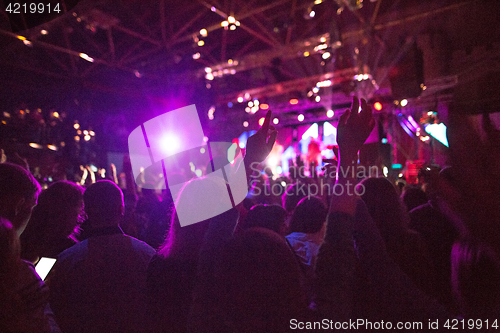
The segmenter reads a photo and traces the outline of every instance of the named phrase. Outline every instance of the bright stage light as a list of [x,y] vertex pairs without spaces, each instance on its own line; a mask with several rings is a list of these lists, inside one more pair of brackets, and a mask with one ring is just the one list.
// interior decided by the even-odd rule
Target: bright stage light
[[403,99],[402,101],[401,99],[400,105],[403,107],[405,107],[408,103],[407,99]]
[[298,121],[302,122],[304,119],[304,115],[302,114],[301,113],[298,117]]
[[380,111],[381,111],[383,106],[382,105],[380,102],[375,102],[374,105],[375,110]]
[[200,35],[204,37],[206,37],[208,32],[207,31],[206,29],[201,29],[200,31]]
[[289,102],[290,104],[295,105],[299,103],[298,99],[290,99]]
[[316,102],[320,102],[321,98],[320,96],[316,96],[315,99]]
[[271,155],[268,159],[267,164],[272,167],[275,167],[278,163],[278,159],[276,157],[272,156]]
[[332,118],[334,115],[334,111],[332,110],[328,110],[327,112],[327,116],[328,118]]
[[278,124],[279,123],[279,119],[278,118],[274,118],[273,121],[274,124]]
[[260,104],[260,108],[263,110],[267,110],[269,109],[269,105],[265,103],[261,103],[263,104]]
[[249,125],[248,121],[244,121],[243,124],[244,127],[248,127]]
[[179,141],[177,137],[171,134],[167,134],[162,137],[160,142],[161,142],[162,151],[167,154],[169,154],[178,150],[179,146]]
[[260,126],[262,126],[265,120],[265,118],[263,117],[261,118],[260,118],[258,122]]

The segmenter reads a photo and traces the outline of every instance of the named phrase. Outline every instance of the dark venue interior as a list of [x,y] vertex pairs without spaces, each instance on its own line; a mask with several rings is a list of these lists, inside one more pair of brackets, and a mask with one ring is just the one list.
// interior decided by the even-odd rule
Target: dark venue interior
[[50,0],[34,2],[0,0],[0,332],[249,332],[406,330],[411,331],[498,331],[500,321],[500,2],[496,0],[147,0]]

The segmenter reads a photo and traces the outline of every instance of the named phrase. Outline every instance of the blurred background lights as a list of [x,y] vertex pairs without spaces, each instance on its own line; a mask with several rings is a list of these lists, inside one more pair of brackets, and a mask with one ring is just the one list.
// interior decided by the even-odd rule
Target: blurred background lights
[[302,122],[304,120],[304,116],[305,115],[302,114],[298,115],[298,119],[297,117],[298,121]]
[[374,105],[375,110],[380,111],[382,110],[382,104],[379,102],[375,102]]
[[278,124],[279,123],[279,119],[278,118],[274,118],[273,121],[274,124]]
[[249,124],[248,121],[244,121],[243,124],[244,127],[248,127]]
[[407,99],[403,99],[402,101],[401,99],[400,105],[403,107],[405,107],[408,103]]
[[332,110],[328,110],[327,112],[327,116],[328,118],[332,118],[334,115],[334,111]]

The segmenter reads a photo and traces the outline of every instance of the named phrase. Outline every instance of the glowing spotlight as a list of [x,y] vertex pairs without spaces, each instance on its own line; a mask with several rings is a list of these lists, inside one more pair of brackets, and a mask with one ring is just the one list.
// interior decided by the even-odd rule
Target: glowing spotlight
[[375,110],[380,111],[381,111],[383,107],[381,103],[379,102],[375,102],[374,105]]
[[407,99],[403,99],[402,101],[401,99],[400,105],[403,107],[405,107],[408,103]]
[[80,137],[79,136],[75,136],[74,139],[77,143],[78,142],[80,141]]
[[231,25],[230,28],[230,30],[234,30],[232,31],[236,30],[236,25]]
[[77,132],[78,135],[81,135],[82,133],[81,129],[80,131],[79,129]]
[[47,145],[47,148],[53,151],[57,151],[59,149],[54,145]]
[[208,142],[209,138],[206,136],[204,136],[203,140],[204,142]]
[[39,32],[43,35],[47,35],[48,33],[48,31],[44,29],[43,29]]
[[89,135],[94,136],[95,136],[95,132],[93,131],[89,131]]
[[227,20],[229,24],[230,23],[232,24],[236,22],[235,18],[233,16],[229,16]]
[[267,164],[272,167],[275,167],[278,163],[278,159],[276,157],[272,156],[271,155],[268,159]]
[[330,52],[325,52],[322,54],[322,58],[326,60],[327,59],[331,56]]
[[162,150],[166,153],[168,154],[177,151],[179,147],[179,141],[177,137],[171,134],[167,134],[161,138],[161,142]]
[[76,128],[78,130],[80,127],[81,126],[77,123],[76,122],[73,126],[75,130]]
[[240,97],[237,98],[237,100],[240,104],[241,103],[244,101],[244,98],[240,96]]
[[334,115],[334,111],[332,110],[328,110],[327,112],[327,116],[328,118],[332,118]]
[[264,110],[268,110],[269,109],[269,105],[265,103],[261,103],[263,104],[260,104],[260,109]]
[[303,53],[304,57],[308,57],[310,54],[310,53],[306,51],[306,52]]
[[248,121],[244,121],[243,124],[244,127],[248,127],[249,125]]
[[302,122],[304,120],[304,116],[305,115],[302,114],[298,115],[298,119],[297,117],[298,121]]
[[315,99],[316,102],[320,102],[321,98],[320,96],[316,96]]
[[263,117],[261,118],[260,118],[258,122],[260,127],[261,126],[262,126],[265,120],[265,118]]
[[254,104],[253,101],[249,101],[248,104],[249,107],[253,107]]
[[314,93],[318,93],[319,91],[319,86],[318,88],[317,86],[313,88],[312,91]]
[[84,130],[83,133],[85,135],[89,135],[89,132],[86,130]]
[[295,105],[299,103],[298,99],[290,99],[289,102],[290,104]]
[[311,18],[315,17],[315,11],[311,11],[309,14],[310,19]]
[[227,27],[229,25],[228,21],[222,21],[221,24],[222,27]]
[[42,149],[43,147],[42,145],[35,143],[30,143],[29,146],[36,149]]
[[274,118],[273,121],[274,124],[278,124],[279,123],[279,119],[278,118]]
[[197,53],[193,54],[192,57],[195,61],[196,60],[200,59],[201,55],[198,51]]
[[94,59],[86,54],[84,53],[79,53],[79,56],[83,59],[90,62],[94,62]]
[[89,141],[91,138],[91,136],[89,135],[85,135],[84,138],[85,141]]
[[204,37],[206,37],[208,32],[207,31],[206,29],[201,29],[200,31],[200,35]]
[[205,44],[203,40],[199,40],[197,44],[197,45],[201,47],[202,46]]
[[205,77],[206,79],[210,80],[214,80],[214,75],[211,73],[207,73]]

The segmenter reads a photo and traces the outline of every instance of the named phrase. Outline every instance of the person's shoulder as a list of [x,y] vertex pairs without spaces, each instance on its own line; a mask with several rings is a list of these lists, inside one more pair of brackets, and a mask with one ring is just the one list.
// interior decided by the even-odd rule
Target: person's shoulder
[[60,253],[57,258],[59,261],[68,259],[69,258],[79,255],[83,254],[87,251],[88,245],[88,239],[87,239],[73,245]]
[[147,254],[151,256],[151,257],[155,255],[156,253],[155,249],[146,243],[133,237],[127,235],[123,235],[123,236],[128,238],[132,244],[135,250],[146,253]]

